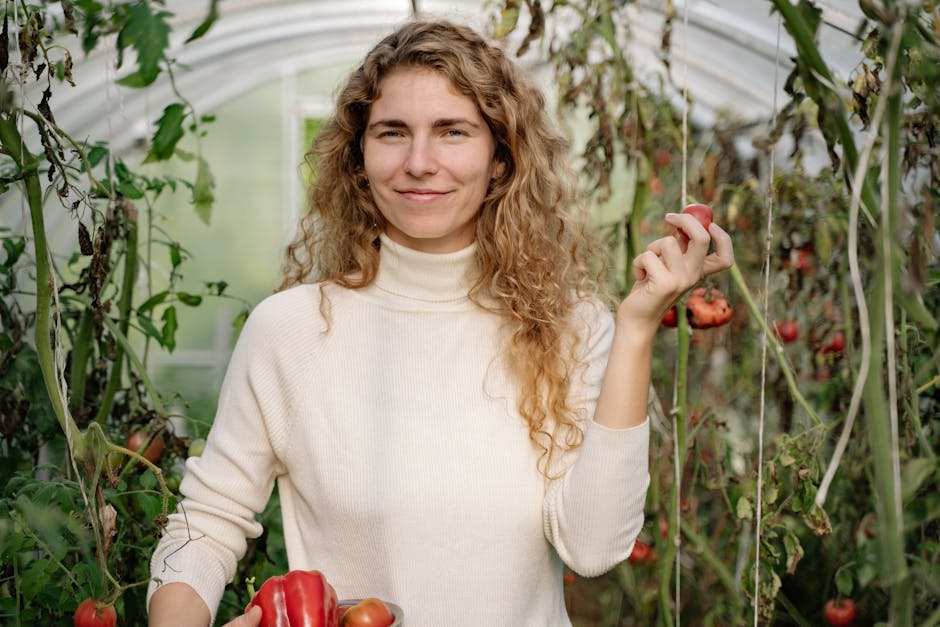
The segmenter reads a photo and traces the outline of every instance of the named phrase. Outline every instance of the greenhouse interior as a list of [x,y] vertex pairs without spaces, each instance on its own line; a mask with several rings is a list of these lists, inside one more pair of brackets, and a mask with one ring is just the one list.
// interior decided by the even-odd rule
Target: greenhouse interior
[[[174,624],[618,627],[648,625],[940,625],[940,56],[940,4],[934,0],[47,0],[4,3],[0,123],[0,486],[0,623],[7,625],[169,625],[150,600],[190,582],[201,612]],[[331,372],[289,341],[294,313],[272,323],[271,310],[304,284],[320,284],[309,337],[327,347],[333,324],[341,337],[352,292],[366,317],[414,253],[462,254],[479,281],[461,286],[460,305],[383,314],[357,331],[347,366]],[[457,249],[420,248],[387,203],[437,194],[392,189],[368,163],[407,149],[395,177],[432,177],[462,176],[457,136],[490,141],[489,169]],[[489,92],[476,77],[496,70],[473,57],[451,67],[433,57],[460,58],[463,40],[385,68],[368,64],[379,44],[404,47],[406,25],[425,23],[474,33],[517,72]],[[242,617],[273,586],[299,571],[317,571],[318,617],[307,622],[268,622],[291,595]],[[449,395],[444,378],[490,351],[496,379],[510,391],[475,391],[503,421],[459,402],[474,380],[461,381],[439,417],[426,407]],[[190,538],[175,550],[205,561],[207,574],[167,573],[166,539],[182,527]],[[454,101],[470,105],[469,120],[447,118],[447,135],[419,134],[418,117]],[[301,463],[287,460],[311,427],[307,412],[334,424],[356,419],[370,434],[345,442],[360,426],[322,429]],[[384,86],[408,104],[402,119],[371,121]],[[643,346],[624,356],[632,322],[657,292]],[[322,546],[328,528],[361,528],[362,546]],[[250,419],[265,446],[224,447]],[[667,299],[654,278],[679,275],[680,260],[691,276]],[[297,376],[268,410],[265,383],[288,376]],[[294,365],[264,366],[274,345],[297,353]],[[397,494],[399,457],[422,479]],[[704,206],[703,228],[689,235],[676,223]],[[468,309],[481,321],[479,338],[457,332]],[[323,205],[342,197],[363,202],[329,218]],[[403,75],[430,91],[402,94],[390,88]],[[408,333],[421,334],[414,358],[386,353],[410,342]],[[436,273],[416,288],[439,305]],[[515,80],[539,93],[517,108]],[[582,320],[578,304],[591,300],[607,310]],[[393,451],[393,443],[407,428],[415,451]],[[375,598],[389,618],[369,619],[366,598]],[[366,469],[383,476],[377,486],[357,487]],[[614,424],[630,407],[641,420]],[[381,391],[401,379],[415,389]]]

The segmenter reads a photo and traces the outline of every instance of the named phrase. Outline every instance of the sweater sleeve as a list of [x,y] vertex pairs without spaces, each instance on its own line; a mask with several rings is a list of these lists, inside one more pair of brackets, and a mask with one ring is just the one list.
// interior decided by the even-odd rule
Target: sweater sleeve
[[209,608],[213,625],[225,585],[234,577],[238,560],[247,552],[247,538],[259,537],[263,529],[254,517],[266,506],[271,494],[275,477],[280,471],[276,450],[286,437],[284,376],[276,359],[276,308],[265,300],[251,313],[234,350],[221,388],[217,413],[202,456],[188,459],[180,490],[184,498],[168,523],[151,559],[151,582],[148,590],[147,603],[158,586],[172,582],[183,582],[193,587]]
[[[649,418],[642,424],[628,429],[612,429],[588,420],[581,447],[564,453],[560,465],[564,473],[549,481],[543,506],[543,522],[546,536],[567,565],[583,576],[598,576],[628,558],[643,524],[646,495],[649,482]],[[593,416],[613,338],[614,322],[610,313],[597,303],[587,317],[590,336],[584,343],[584,373],[572,381],[572,400],[589,415]]]

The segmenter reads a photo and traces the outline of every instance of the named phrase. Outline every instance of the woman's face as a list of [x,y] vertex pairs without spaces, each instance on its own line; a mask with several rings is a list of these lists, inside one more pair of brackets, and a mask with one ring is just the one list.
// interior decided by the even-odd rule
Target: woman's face
[[427,69],[404,68],[395,70],[382,80],[378,99],[372,103],[363,142],[364,168],[375,203],[387,222],[386,233],[393,241],[414,249],[431,253],[453,252],[468,246],[474,239],[475,223],[491,179],[502,173],[503,165],[494,160],[495,142],[488,126],[472,100],[458,93],[447,78],[435,71]]

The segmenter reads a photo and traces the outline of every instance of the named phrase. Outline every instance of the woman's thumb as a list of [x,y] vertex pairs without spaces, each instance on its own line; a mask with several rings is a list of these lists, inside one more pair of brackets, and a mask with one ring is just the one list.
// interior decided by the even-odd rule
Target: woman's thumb
[[262,609],[258,606],[252,606],[246,613],[232,621],[227,623],[225,627],[258,627],[260,624],[262,616]]

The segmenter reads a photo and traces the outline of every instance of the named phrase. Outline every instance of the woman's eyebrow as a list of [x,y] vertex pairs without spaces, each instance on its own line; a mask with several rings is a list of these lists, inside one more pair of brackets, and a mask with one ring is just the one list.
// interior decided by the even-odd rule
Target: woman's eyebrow
[[367,125],[367,131],[380,126],[394,128],[407,128],[407,125],[404,121],[396,119],[381,119],[371,123]]
[[[465,118],[441,118],[433,122],[432,128],[437,128],[448,127],[458,125],[465,125],[475,129],[480,128],[480,124]],[[377,127],[400,128],[408,128],[408,124],[401,120],[397,119],[380,119],[370,123],[367,127],[367,131]]]
[[447,127],[459,125],[466,125],[475,128],[479,128],[480,125],[466,118],[443,118],[435,121],[432,126],[434,128]]

